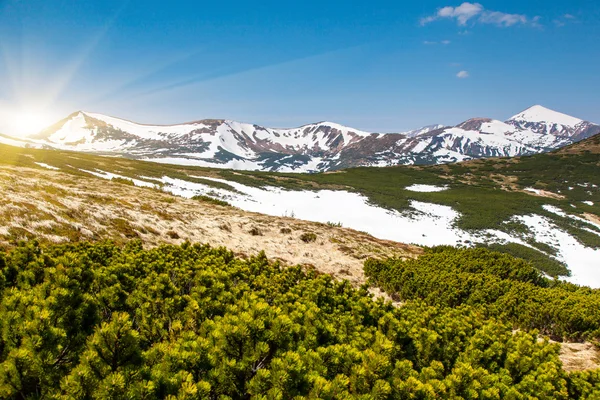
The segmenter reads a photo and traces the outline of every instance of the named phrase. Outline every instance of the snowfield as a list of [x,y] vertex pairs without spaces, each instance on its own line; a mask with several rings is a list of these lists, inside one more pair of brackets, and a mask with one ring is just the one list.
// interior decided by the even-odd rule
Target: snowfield
[[[202,194],[221,198],[242,209],[277,216],[291,216],[309,221],[341,223],[345,227],[366,232],[376,237],[406,243],[429,246],[440,245],[471,245],[476,243],[497,242],[501,243],[512,242],[531,247],[524,239],[498,230],[486,230],[474,233],[455,228],[454,224],[460,214],[448,206],[416,201],[411,201],[409,210],[402,212],[382,208],[369,203],[368,199],[360,194],[343,191],[322,190],[318,191],[289,191],[274,187],[264,188],[251,187],[227,180],[206,177],[202,178],[231,185],[238,193],[205,185],[164,177],[165,189],[175,194],[186,197]],[[557,258],[567,264],[573,275],[565,280],[575,283],[600,288],[600,250],[585,247],[573,237],[559,228],[547,218],[534,214],[514,217],[525,224],[537,241],[548,244],[557,250]],[[544,205],[545,210],[583,221],[580,217],[568,215],[556,207],[549,205]],[[420,190],[438,191],[441,187],[429,185],[414,185]]]
[[[528,191],[534,193],[538,195],[542,195],[542,191],[538,189],[528,187],[523,190]],[[550,207],[552,207],[551,205]]]

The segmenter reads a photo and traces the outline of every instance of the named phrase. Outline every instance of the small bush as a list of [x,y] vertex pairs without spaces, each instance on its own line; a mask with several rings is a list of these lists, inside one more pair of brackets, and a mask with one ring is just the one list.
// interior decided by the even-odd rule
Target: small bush
[[327,226],[332,227],[342,227],[342,223],[340,222],[334,222],[328,221],[326,224]]
[[111,181],[114,182],[131,186],[135,186],[135,182],[134,184],[133,180],[119,177],[118,177],[115,177],[111,178]]
[[177,232],[173,231],[174,230],[170,230],[166,232],[166,235],[172,239],[179,239],[180,237]]
[[300,240],[301,240],[306,243],[316,242],[317,236],[315,233],[309,232],[305,232],[300,236]]
[[143,227],[145,228],[145,230],[149,233],[157,236],[161,233],[152,227],[147,225]]
[[111,220],[111,225],[120,233],[127,238],[136,238],[139,236],[135,229],[131,225],[127,220],[120,218],[116,218]]
[[253,236],[262,236],[263,234],[261,230],[260,229],[256,227],[253,227],[247,232]]
[[284,227],[280,229],[280,233],[283,234],[288,234],[292,233],[292,230],[291,229],[287,227]]
[[226,222],[223,222],[218,226],[219,228],[220,229],[227,232],[232,232],[232,229],[230,224]]
[[213,204],[216,205],[229,207],[232,205],[231,204],[225,201],[213,198],[208,196],[202,195],[197,195],[192,197],[193,200],[195,200]]

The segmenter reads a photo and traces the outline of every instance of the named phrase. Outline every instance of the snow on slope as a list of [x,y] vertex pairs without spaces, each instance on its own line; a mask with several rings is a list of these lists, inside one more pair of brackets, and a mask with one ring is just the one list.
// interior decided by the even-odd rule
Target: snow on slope
[[535,122],[540,122],[570,126],[575,126],[583,122],[582,120],[556,111],[554,111],[539,105],[535,105],[510,118],[509,120]]
[[87,115],[93,118],[104,122],[111,125],[115,128],[132,134],[141,138],[147,139],[160,140],[166,135],[182,135],[190,132],[191,130],[205,127],[205,125],[201,123],[189,123],[173,125],[146,125],[133,122],[118,118],[96,113],[84,112],[80,112],[77,117],[78,118]]
[[510,118],[506,123],[515,127],[521,130],[528,130],[540,134],[551,134],[559,138],[581,140],[594,135],[600,132],[600,126],[591,123],[538,105],[536,105]]
[[550,245],[558,250],[559,259],[567,264],[572,276],[564,279],[570,282],[595,288],[600,288],[600,249],[594,249],[583,246],[580,242],[566,232],[560,229],[547,218],[536,214],[515,217],[515,219],[523,223],[528,226],[537,241]]
[[[463,161],[474,158],[529,155],[562,147],[600,132],[600,126],[555,112],[539,106],[535,106],[518,114],[506,122],[484,118],[473,118],[453,127],[433,125],[402,133],[370,133],[327,121],[289,129],[271,128],[228,120],[205,120],[173,125],[145,125],[96,113],[77,112],[30,139],[29,143],[77,151],[109,153],[160,162],[222,168],[290,172],[320,172],[359,166],[385,166],[413,164],[430,164]],[[0,137],[0,142],[9,140]]]
[[418,129],[405,132],[401,133],[403,134],[410,138],[414,137],[431,132],[444,127],[444,125],[436,124],[434,125],[429,125]]

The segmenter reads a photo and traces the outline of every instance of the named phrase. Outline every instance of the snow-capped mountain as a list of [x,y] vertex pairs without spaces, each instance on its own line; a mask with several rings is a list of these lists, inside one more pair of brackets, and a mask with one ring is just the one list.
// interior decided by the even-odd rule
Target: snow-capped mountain
[[[404,133],[369,133],[330,122],[322,122],[289,129],[277,129],[226,120],[203,120],[182,124],[165,126],[140,124],[95,113],[77,112],[28,139],[28,145],[123,156],[161,162],[226,168],[291,172],[308,172],[333,170],[357,166],[386,166],[402,164],[429,164],[451,162],[483,157],[527,155],[552,150],[600,133],[600,126],[538,106],[533,106],[504,122],[486,118],[474,118],[452,127],[433,125]],[[0,141],[15,143],[15,138],[0,137]]]

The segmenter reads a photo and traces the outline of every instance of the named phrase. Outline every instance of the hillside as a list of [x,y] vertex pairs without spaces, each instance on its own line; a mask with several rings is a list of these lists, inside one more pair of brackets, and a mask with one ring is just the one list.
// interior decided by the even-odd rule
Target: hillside
[[27,139],[0,136],[0,141],[7,144],[60,149],[119,156],[175,164],[251,170],[290,172],[322,172],[361,166],[377,166],[437,164],[489,157],[509,157],[547,152],[577,142],[600,132],[600,126],[539,106],[533,106],[503,122],[488,118],[473,118],[454,126],[431,125],[411,131],[399,133],[381,133],[367,132],[330,122],[321,122],[288,129],[273,128],[221,119],[208,119],[174,125],[146,125],[100,114],[80,111],[73,114]]
[[[362,283],[362,261],[369,256],[413,256],[421,253],[420,248],[374,238],[367,234],[340,227],[283,217],[275,217],[247,212],[233,207],[216,204],[205,199],[185,199],[163,191],[137,187],[118,181],[108,182],[92,177],[75,176],[55,171],[1,165],[0,170],[0,194],[5,201],[0,205],[0,245],[12,247],[20,240],[35,238],[46,243],[111,240],[121,244],[137,238],[148,246],[189,241],[227,247],[241,257],[248,257],[264,251],[271,257],[287,264],[311,266],[324,273],[329,273],[356,283]],[[302,234],[315,234],[313,241],[302,241]]]
[[[600,287],[600,275],[595,267],[600,259],[600,199],[598,171],[598,155],[590,152],[567,154],[559,152],[519,158],[475,160],[469,162],[436,166],[409,166],[385,168],[357,168],[338,172],[308,175],[246,172],[151,163],[119,158],[108,158],[78,153],[18,148],[2,146],[0,163],[49,171],[56,169],[71,175],[123,180],[127,183],[155,188],[184,197],[206,196],[228,202],[242,209],[278,217],[291,216],[315,222],[336,224],[366,232],[380,239],[431,246],[444,244],[467,246],[484,245],[532,260],[541,269],[551,276],[569,276],[573,282]],[[580,149],[598,139],[593,138],[579,143]]]

